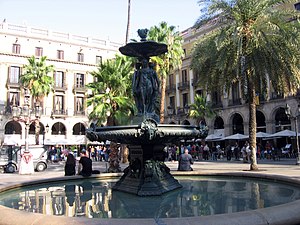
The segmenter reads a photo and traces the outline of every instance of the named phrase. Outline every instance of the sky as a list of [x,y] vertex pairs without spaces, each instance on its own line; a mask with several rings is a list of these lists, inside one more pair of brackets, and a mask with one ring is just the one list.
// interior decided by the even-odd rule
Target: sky
[[[85,36],[98,37],[102,39],[108,39],[115,42],[124,43],[125,39],[127,22],[127,12],[128,0],[0,0],[0,23],[4,20],[9,23],[41,28]],[[167,22],[169,26],[175,26],[178,31],[182,31],[194,25],[197,19],[200,15],[200,8],[196,0],[131,0],[131,13],[129,39],[138,39],[137,30],[141,28],[149,28],[156,25],[163,21]]]

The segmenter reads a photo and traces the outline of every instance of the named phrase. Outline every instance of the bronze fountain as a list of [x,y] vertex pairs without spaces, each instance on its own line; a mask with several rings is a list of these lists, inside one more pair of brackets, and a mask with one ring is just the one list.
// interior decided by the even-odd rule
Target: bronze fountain
[[115,185],[112,189],[142,196],[156,196],[182,187],[180,183],[171,175],[170,170],[164,163],[164,149],[168,144],[177,142],[180,140],[187,140],[200,138],[204,138],[208,135],[208,130],[202,126],[166,124],[159,124],[159,117],[155,111],[155,106],[158,95],[159,87],[159,81],[153,66],[149,61],[150,57],[159,55],[167,52],[167,45],[164,44],[146,40],[148,29],[139,29],[138,33],[141,38],[141,42],[132,42],[127,44],[119,49],[122,54],[133,57],[138,59],[132,82],[133,86],[133,93],[138,113],[133,120],[135,125],[120,126],[94,127],[87,129],[86,135],[90,141],[102,141],[109,140],[114,142],[128,145],[130,161],[128,167],[124,170],[124,174]]

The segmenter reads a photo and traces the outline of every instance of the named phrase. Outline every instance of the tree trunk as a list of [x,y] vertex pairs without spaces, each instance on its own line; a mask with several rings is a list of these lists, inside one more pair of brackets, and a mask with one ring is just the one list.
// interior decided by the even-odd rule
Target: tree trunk
[[128,145],[122,144],[121,147],[122,163],[128,163],[128,160],[129,150],[127,146]]
[[39,140],[40,128],[40,124],[39,119],[36,119],[35,122],[35,141],[36,145],[39,145]]
[[[121,169],[119,163],[119,145],[116,143],[111,141],[110,146],[109,163],[108,173],[109,172],[121,172]],[[117,125],[115,119],[114,121],[114,117],[112,115],[107,118],[107,126],[113,126]]]
[[118,154],[119,150],[119,145],[117,143],[111,142],[110,145],[109,163],[108,173],[109,172],[113,173],[120,172],[121,172],[121,168],[119,164],[119,158]]
[[162,77],[161,80],[161,95],[160,110],[160,123],[164,123],[165,106],[165,99],[166,83],[166,77]]
[[249,143],[251,151],[250,162],[251,162],[250,166],[250,170],[258,170],[257,160],[256,155],[256,100],[255,102],[256,98],[255,88],[253,82],[249,77],[247,74],[248,86],[249,106]]
[[128,42],[129,33],[130,27],[130,10],[131,0],[128,0],[128,9],[127,20],[127,24],[126,35],[125,44],[129,43]]

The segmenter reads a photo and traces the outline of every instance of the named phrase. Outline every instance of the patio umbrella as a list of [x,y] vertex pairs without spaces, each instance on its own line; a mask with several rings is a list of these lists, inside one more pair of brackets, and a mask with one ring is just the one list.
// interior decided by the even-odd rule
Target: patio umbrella
[[232,135],[225,137],[225,140],[242,140],[250,138],[247,136],[249,135],[245,135],[237,133],[237,134]]
[[219,141],[224,140],[223,136],[221,135],[223,134],[212,134],[208,135],[205,139],[205,141]]
[[280,131],[269,136],[275,138],[290,137],[294,137],[296,136],[296,132],[289,130],[282,130],[284,131]]
[[268,138],[272,135],[271,134],[263,132],[257,132],[256,134],[256,138]]

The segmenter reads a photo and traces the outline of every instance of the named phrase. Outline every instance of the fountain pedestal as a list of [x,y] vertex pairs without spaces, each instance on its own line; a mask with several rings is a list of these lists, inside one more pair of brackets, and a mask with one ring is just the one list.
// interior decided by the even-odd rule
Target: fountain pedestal
[[110,140],[117,143],[128,144],[130,162],[128,167],[124,170],[124,174],[112,189],[135,194],[141,196],[159,195],[176,189],[181,187],[180,183],[171,175],[170,170],[164,163],[165,155],[164,148],[167,144],[177,142],[180,140],[186,140],[196,138],[203,138],[207,136],[208,130],[204,127],[198,127],[190,125],[158,124],[152,119],[147,119],[139,125],[137,125],[106,127],[97,127],[88,129],[86,133],[87,137],[92,141],[97,141]]
[[122,191],[142,196],[148,196],[159,195],[182,187],[176,179],[170,174],[170,170],[164,163],[165,154],[163,150],[165,146],[163,145],[129,145],[130,159],[130,165],[124,170],[124,174],[121,178],[115,185],[112,189]]

